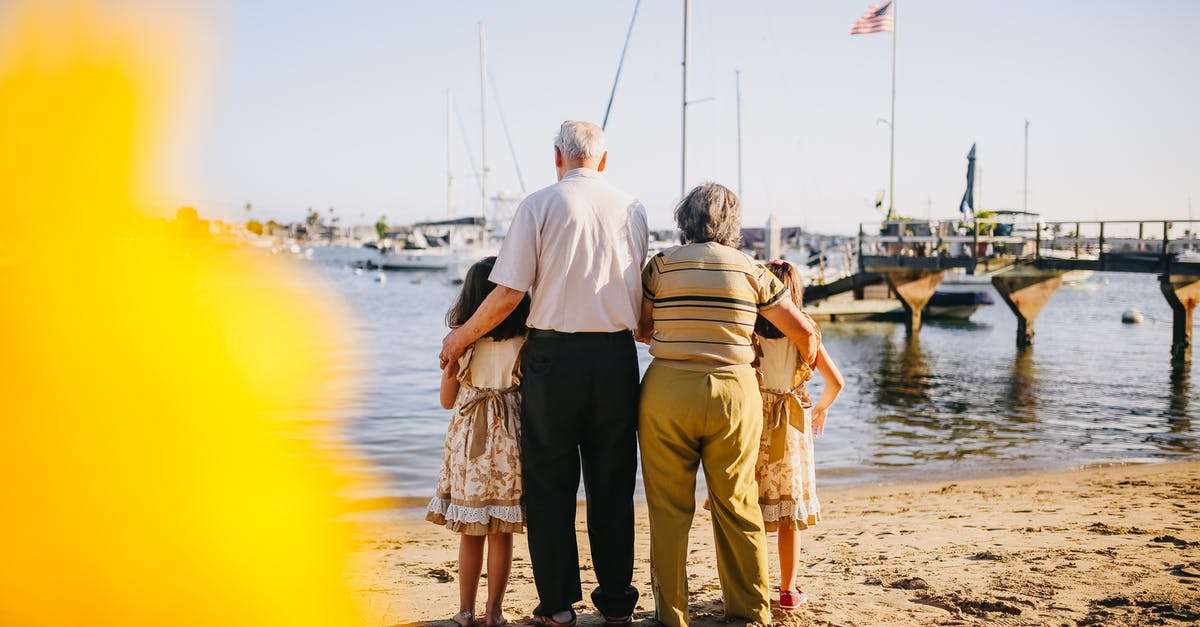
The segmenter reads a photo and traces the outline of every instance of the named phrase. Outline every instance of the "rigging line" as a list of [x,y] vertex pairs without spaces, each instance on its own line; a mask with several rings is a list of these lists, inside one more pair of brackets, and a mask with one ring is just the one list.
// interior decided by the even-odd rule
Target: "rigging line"
[[488,78],[492,88],[493,98],[496,104],[501,122],[510,152],[522,194],[526,194],[526,187],[520,170],[514,145],[511,136],[502,104],[494,76],[489,68],[488,73]]
[[606,130],[607,122],[609,118],[617,87],[632,34],[641,0],[636,0],[634,9],[623,48],[621,54],[617,70],[602,124],[602,131]]
[[463,142],[466,149],[465,151],[474,174],[478,189],[482,192],[483,187],[480,172],[474,161],[469,141],[467,138],[467,130],[460,110],[455,102],[455,112]]

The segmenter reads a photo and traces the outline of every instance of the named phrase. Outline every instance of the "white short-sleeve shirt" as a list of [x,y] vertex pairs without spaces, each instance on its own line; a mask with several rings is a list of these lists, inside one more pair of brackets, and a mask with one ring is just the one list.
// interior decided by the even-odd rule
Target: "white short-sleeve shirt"
[[531,194],[519,205],[489,279],[494,283],[531,294],[531,309],[527,324],[532,328],[571,332],[611,332],[636,328],[642,295],[641,270],[647,252],[648,232],[644,207],[638,200],[611,185],[594,169],[580,168],[566,172],[561,181]]

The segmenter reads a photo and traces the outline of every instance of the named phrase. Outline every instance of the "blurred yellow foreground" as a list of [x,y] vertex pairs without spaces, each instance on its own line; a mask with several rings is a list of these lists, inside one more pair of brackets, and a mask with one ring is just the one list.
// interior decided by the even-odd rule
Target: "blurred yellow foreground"
[[158,26],[112,20],[98,7],[27,2],[8,7],[0,32],[0,456],[0,626],[330,626],[362,624],[345,582],[348,530],[336,522],[348,478],[328,470],[336,462],[308,442],[314,431],[333,429],[316,410],[344,402],[347,382],[336,379],[326,355],[347,352],[337,344],[340,312],[289,268],[264,256],[223,250],[144,215],[137,204],[147,177],[170,82],[188,79],[172,75],[161,46],[173,39]]

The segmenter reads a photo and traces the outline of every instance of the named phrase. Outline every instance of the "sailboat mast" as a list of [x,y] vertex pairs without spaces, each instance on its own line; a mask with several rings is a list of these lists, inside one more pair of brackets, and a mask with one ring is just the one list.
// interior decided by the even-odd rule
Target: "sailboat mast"
[[453,203],[453,185],[454,179],[452,165],[453,127],[453,101],[452,90],[446,89],[446,171],[447,181],[446,204],[447,218],[454,218],[455,213]]
[[896,219],[894,196],[895,133],[896,122],[895,113],[896,91],[896,58],[898,31],[898,0],[892,0],[893,26],[893,43],[891,105],[891,114],[889,127],[890,132],[889,201],[888,219]]
[[738,172],[738,184],[737,193],[739,198],[743,196],[742,179],[742,121],[740,91],[740,69],[735,70],[736,96],[737,124],[737,150]]
[[1024,172],[1023,195],[1023,211],[1028,211],[1028,166],[1029,144],[1029,121],[1025,119],[1024,130]]
[[481,129],[482,133],[481,140],[482,165],[481,176],[481,215],[486,217],[488,196],[488,175],[489,171],[487,157],[487,118],[486,114],[487,88],[487,77],[485,31],[484,24],[480,21],[479,26],[481,92]]
[[681,179],[680,192],[681,199],[686,191],[687,177],[686,173],[687,151],[687,98],[688,92],[687,88],[688,78],[689,40],[690,4],[688,0],[684,0],[683,31],[682,91],[682,129],[681,152]]

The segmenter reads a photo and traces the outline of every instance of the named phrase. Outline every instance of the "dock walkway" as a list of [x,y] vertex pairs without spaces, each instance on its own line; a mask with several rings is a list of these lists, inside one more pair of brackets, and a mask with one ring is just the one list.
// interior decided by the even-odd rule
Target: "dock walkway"
[[1032,345],[1034,334],[1033,320],[1062,283],[1062,275],[1070,271],[1083,270],[1156,274],[1162,292],[1173,312],[1172,356],[1177,359],[1190,358],[1193,313],[1200,301],[1200,241],[1195,230],[1200,221],[1156,220],[1084,221],[1046,222],[1010,214],[1002,217],[961,220],[900,220],[859,224],[857,273],[829,284],[806,288],[806,299],[818,300],[852,290],[860,300],[864,287],[884,281],[906,309],[906,326],[912,334],[920,330],[922,310],[948,270],[960,269],[970,274],[987,272],[993,285],[1018,319],[1017,346]]

